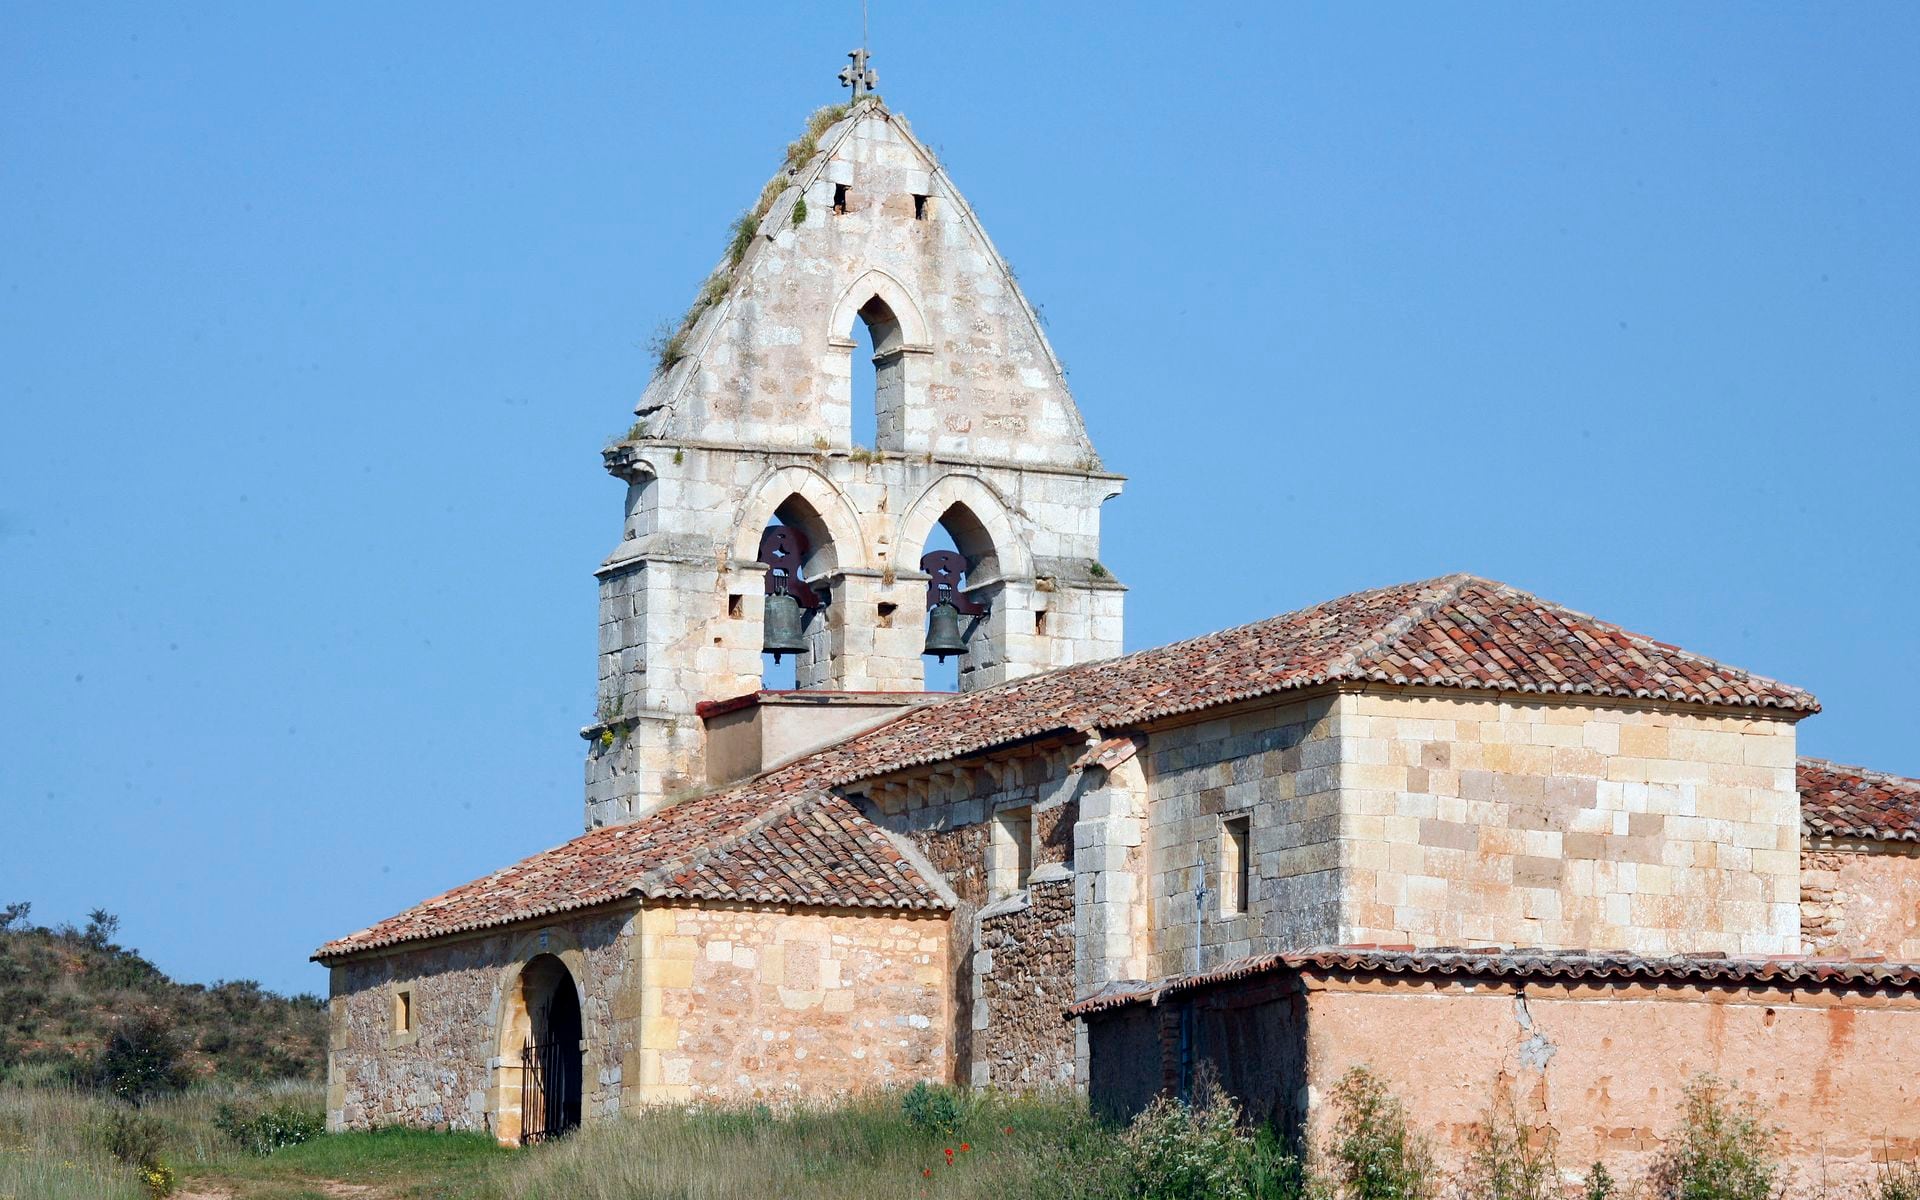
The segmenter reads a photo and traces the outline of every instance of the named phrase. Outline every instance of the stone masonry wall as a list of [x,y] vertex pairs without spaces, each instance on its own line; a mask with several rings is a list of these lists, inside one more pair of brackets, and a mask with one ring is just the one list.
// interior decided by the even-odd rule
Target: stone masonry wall
[[[1082,746],[1076,744],[1035,747],[998,758],[931,770],[870,785],[866,798],[872,819],[908,839],[956,895],[949,970],[954,1019],[954,1052],[949,1074],[954,1081],[981,1085],[1071,1078],[1074,1031],[1059,1015],[1073,997],[1075,969],[1074,837],[1087,773],[1071,769]],[[1026,890],[1005,888],[1007,848],[997,840],[996,821],[1002,812],[1030,809],[1029,851],[1034,881]],[[990,928],[977,917],[998,912]]]
[[974,1085],[1017,1089],[1073,1082],[1075,1065],[1075,1024],[1062,1019],[1062,1010],[1074,1001],[1074,895],[1071,877],[1063,872],[1045,882],[1035,881],[1023,896],[984,910],[979,920],[975,956],[974,1050],[971,1081]]
[[1920,848],[1898,844],[1851,849],[1808,849],[1801,856],[1801,915],[1803,950],[1813,954],[1847,956],[1881,955],[1897,961],[1920,961]]
[[[518,1051],[513,1021],[519,968],[538,954],[559,956],[585,994],[582,1017],[585,1064],[582,1111],[591,1119],[618,1111],[623,1081],[620,1065],[638,1034],[627,999],[636,974],[630,910],[367,955],[332,965],[327,1120],[334,1131],[397,1124],[517,1135]],[[411,990],[412,1032],[395,1032],[395,991]],[[501,1097],[507,1091],[510,1111],[503,1115]]]
[[1649,956],[1698,951],[1761,956],[1800,950],[1800,834],[1793,723],[1756,712],[1752,715],[1550,700],[1528,701],[1370,689],[1341,697],[1337,715],[1345,912],[1338,941],[1446,945],[1499,943],[1541,947],[1626,949]]
[[[1149,974],[1159,976],[1214,966],[1237,957],[1339,940],[1340,867],[1334,700],[1330,697],[1250,710],[1151,733],[1145,756],[1148,789],[1148,881],[1154,942]],[[1223,819],[1243,815],[1251,820],[1252,887],[1244,915],[1222,913],[1220,875]],[[1196,910],[1195,884],[1205,886],[1204,905]]]
[[643,1031],[632,1074],[639,1080],[639,1097],[648,1102],[769,1100],[830,1097],[876,1086],[945,1080],[949,1023],[946,916],[709,906],[648,906],[639,917],[643,962]]

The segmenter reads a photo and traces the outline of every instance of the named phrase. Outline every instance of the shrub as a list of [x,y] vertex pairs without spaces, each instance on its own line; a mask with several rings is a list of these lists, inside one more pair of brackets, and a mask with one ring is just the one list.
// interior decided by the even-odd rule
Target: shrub
[[1868,1192],[1868,1200],[1920,1200],[1920,1160],[1901,1163],[1886,1163],[1880,1167],[1875,1180]]
[[952,1134],[958,1127],[961,1115],[957,1098],[951,1089],[944,1087],[931,1087],[923,1082],[917,1082],[903,1096],[901,1104],[903,1114],[913,1128],[922,1132],[946,1136]]
[[133,1108],[115,1105],[89,1127],[90,1140],[115,1159],[132,1168],[151,1197],[159,1198],[171,1195],[176,1186],[174,1171],[159,1158],[165,1135],[161,1123],[153,1117]]
[[1682,1127],[1655,1163],[1652,1178],[1654,1194],[1662,1200],[1770,1200],[1779,1167],[1770,1147],[1773,1131],[1763,1124],[1757,1107],[1749,1100],[1731,1102],[1726,1084],[1710,1076],[1699,1076],[1686,1087],[1682,1103]]
[[1472,1147],[1465,1164],[1461,1184],[1463,1194],[1479,1200],[1554,1200],[1559,1194],[1557,1165],[1555,1159],[1556,1139],[1550,1127],[1537,1136],[1521,1119],[1511,1093],[1504,1089],[1471,1135]]
[[114,1106],[95,1123],[91,1131],[93,1141],[103,1150],[122,1163],[135,1167],[158,1161],[164,1135],[159,1120],[131,1108]]
[[1301,1196],[1304,1182],[1297,1158],[1287,1153],[1269,1127],[1250,1137],[1241,1127],[1239,1106],[1217,1090],[1208,1089],[1198,1106],[1160,1096],[1135,1119],[1121,1139],[1134,1194],[1142,1200],[1293,1200]]
[[260,1156],[270,1155],[277,1150],[311,1140],[324,1132],[324,1115],[293,1103],[285,1102],[258,1112],[249,1113],[229,1103],[221,1103],[213,1120],[215,1127],[248,1152]]
[[1325,1155],[1336,1194],[1349,1200],[1431,1200],[1437,1177],[1432,1154],[1424,1139],[1408,1129],[1402,1105],[1369,1070],[1363,1067],[1354,1067],[1337,1083],[1330,1097],[1335,1117]]
[[114,1033],[96,1061],[93,1072],[96,1085],[120,1098],[136,1105],[156,1096],[177,1092],[186,1086],[190,1076],[180,1061],[180,1048],[165,1024],[153,1016],[139,1016],[124,1022]]
[[1612,1200],[1617,1192],[1617,1184],[1603,1164],[1596,1161],[1591,1167],[1583,1182],[1583,1200]]

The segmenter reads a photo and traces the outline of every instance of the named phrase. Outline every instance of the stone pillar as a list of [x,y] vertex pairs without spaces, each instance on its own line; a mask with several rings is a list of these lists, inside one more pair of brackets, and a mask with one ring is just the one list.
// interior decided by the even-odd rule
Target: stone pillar
[[[1083,785],[1079,817],[1074,829],[1076,958],[1075,995],[1083,997],[1109,982],[1149,977],[1149,927],[1147,872],[1148,784],[1133,741],[1095,743],[1084,770],[1090,776]],[[1079,1023],[1075,1075],[1076,1085],[1086,1086],[1088,1065],[1084,1023]]]

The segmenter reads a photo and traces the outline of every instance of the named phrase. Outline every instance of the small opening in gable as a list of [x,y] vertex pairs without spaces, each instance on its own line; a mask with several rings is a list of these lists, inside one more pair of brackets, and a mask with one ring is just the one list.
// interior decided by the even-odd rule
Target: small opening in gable
[[926,220],[931,213],[931,200],[929,196],[916,194],[913,196],[914,212],[914,219],[919,220]]
[[743,596],[739,594],[730,594],[727,603],[727,614],[730,619],[740,619],[743,615]]
[[1034,633],[1042,635],[1046,633],[1046,624],[1047,612],[1044,608],[1036,611],[1034,615]]
[[844,214],[848,211],[849,193],[849,184],[836,184],[834,189],[833,210],[834,214]]
[[894,616],[898,606],[894,603],[888,602],[880,602],[877,607],[878,626],[882,628],[892,628]]

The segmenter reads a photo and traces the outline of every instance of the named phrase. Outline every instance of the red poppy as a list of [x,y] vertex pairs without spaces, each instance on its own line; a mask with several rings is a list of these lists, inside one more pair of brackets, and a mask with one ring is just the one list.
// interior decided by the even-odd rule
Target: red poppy
[[923,1171],[923,1177],[931,1178],[933,1173],[931,1168],[925,1168]]
[[1003,1127],[1003,1134],[1010,1135],[1015,1131],[1011,1125]]
[[971,1148],[970,1144],[963,1142],[960,1148],[962,1152],[970,1152]]
[[955,1154],[954,1149],[949,1147],[944,1150],[946,1158],[950,1161],[952,1160]]

